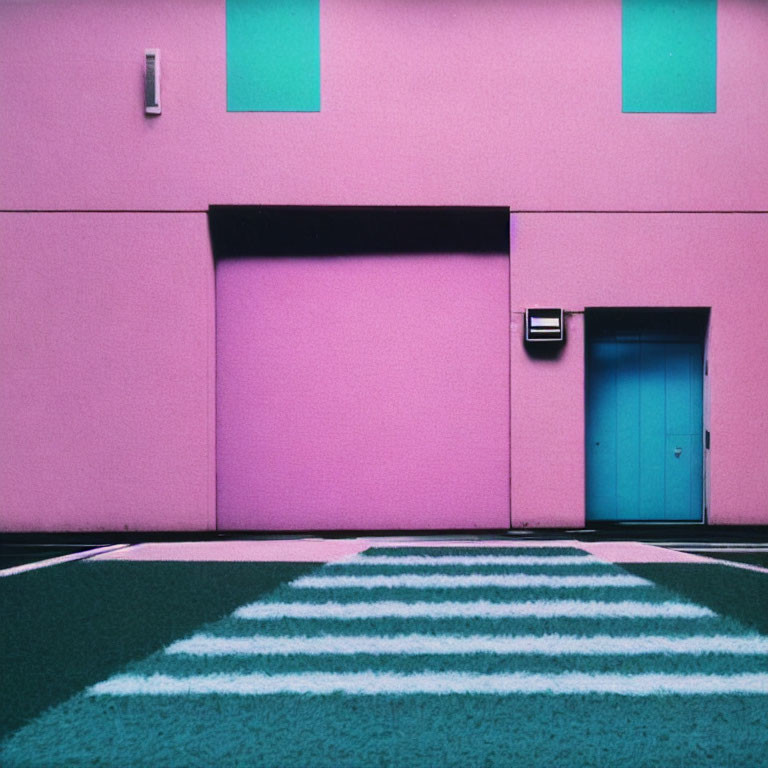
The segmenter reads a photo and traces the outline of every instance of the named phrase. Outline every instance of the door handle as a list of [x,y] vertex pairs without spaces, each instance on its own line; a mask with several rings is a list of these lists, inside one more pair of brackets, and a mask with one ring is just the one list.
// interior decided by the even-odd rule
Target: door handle
[[674,450],[674,456],[677,458],[679,458],[682,452],[682,448],[680,447],[676,447]]

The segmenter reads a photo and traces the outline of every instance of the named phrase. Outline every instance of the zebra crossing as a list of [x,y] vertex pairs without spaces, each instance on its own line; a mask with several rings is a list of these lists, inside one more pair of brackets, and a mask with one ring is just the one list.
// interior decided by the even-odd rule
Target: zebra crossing
[[131,672],[114,676],[89,688],[89,697],[196,696],[212,694],[254,697],[276,695],[323,697],[336,694],[359,696],[533,695],[703,696],[729,694],[768,695],[768,639],[706,608],[680,599],[645,579],[634,576],[575,547],[414,547],[375,547],[287,584],[265,599],[239,608],[233,615],[188,638],[182,638]]

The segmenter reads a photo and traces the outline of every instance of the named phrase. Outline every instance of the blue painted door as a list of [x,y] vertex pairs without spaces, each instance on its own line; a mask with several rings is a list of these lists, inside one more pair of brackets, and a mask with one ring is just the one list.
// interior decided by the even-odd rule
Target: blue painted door
[[633,338],[597,338],[590,341],[587,350],[588,358],[586,448],[587,473],[586,482],[587,519],[597,521],[698,521],[702,519],[703,457],[702,434],[702,395],[703,389],[702,344],[688,341],[648,340],[639,335]]

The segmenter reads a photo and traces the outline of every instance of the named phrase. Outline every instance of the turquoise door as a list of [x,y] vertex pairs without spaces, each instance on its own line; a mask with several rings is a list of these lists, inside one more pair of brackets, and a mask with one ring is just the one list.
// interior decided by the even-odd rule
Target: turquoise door
[[703,390],[702,343],[660,339],[657,335],[650,340],[641,334],[623,337],[617,334],[612,338],[591,338],[587,347],[586,501],[588,519],[595,521],[698,521],[702,520],[703,457],[702,434],[702,396]]

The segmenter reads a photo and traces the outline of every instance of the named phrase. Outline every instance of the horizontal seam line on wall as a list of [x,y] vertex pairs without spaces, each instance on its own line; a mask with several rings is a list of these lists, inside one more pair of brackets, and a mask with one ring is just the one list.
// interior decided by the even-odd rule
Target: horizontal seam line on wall
[[193,214],[208,213],[208,209],[0,209],[0,213],[134,213],[187,214],[185,213]]
[[510,209],[510,214],[625,214],[673,214],[677,215],[682,214],[691,215],[700,214],[704,215],[709,214],[764,214],[768,213],[768,208],[765,210],[555,210],[533,209]]
[[[509,209],[510,214],[635,214],[710,215],[715,214],[764,215],[768,213],[768,207],[764,210],[620,210],[556,209]],[[209,208],[202,209],[0,209],[0,213],[139,213],[192,214],[209,213]],[[294,207],[318,208],[329,207],[342,207],[355,208],[360,206],[299,205]],[[445,206],[433,206],[439,208],[450,208],[455,206],[447,205]],[[486,206],[461,206],[465,207],[488,207]],[[406,209],[414,206],[401,206]],[[380,206],[389,208],[392,206]],[[236,208],[241,206],[231,206]]]

